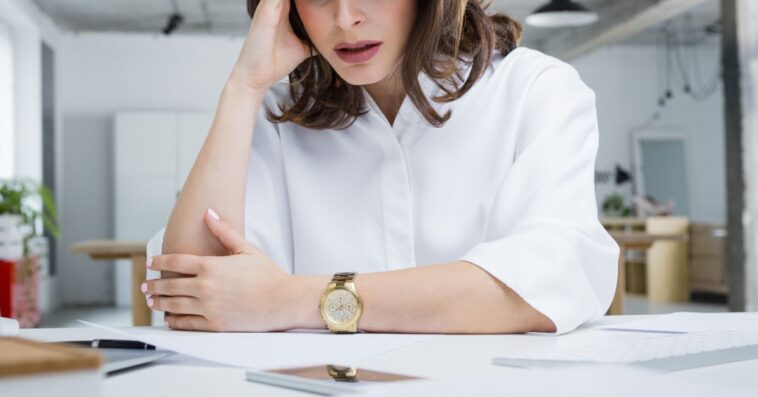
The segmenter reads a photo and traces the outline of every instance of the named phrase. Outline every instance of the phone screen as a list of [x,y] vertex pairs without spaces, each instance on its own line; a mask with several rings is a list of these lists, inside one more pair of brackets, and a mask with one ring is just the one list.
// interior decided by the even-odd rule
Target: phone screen
[[418,377],[378,371],[362,369],[351,367],[327,364],[328,365],[322,365],[279,369],[264,371],[268,372],[315,380],[332,380],[338,382],[361,382],[365,381],[372,382],[391,382],[423,379]]

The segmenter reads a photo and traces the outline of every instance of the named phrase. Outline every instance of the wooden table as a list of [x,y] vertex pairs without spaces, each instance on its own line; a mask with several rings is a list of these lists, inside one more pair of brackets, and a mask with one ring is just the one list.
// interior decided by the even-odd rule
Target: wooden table
[[654,242],[659,241],[689,241],[689,236],[685,234],[650,234],[645,232],[627,231],[615,231],[611,230],[609,232],[619,245],[620,249],[618,265],[618,270],[617,285],[614,297],[607,314],[616,315],[623,314],[623,305],[625,289],[625,279],[626,265],[625,260],[626,250],[631,249],[645,250],[651,247]]
[[131,259],[132,265],[132,317],[134,326],[146,326],[151,325],[151,312],[140,289],[141,284],[146,280],[146,241],[140,241],[100,240],[89,240],[74,244],[70,248],[70,252],[75,253],[86,253],[94,260],[102,260]]

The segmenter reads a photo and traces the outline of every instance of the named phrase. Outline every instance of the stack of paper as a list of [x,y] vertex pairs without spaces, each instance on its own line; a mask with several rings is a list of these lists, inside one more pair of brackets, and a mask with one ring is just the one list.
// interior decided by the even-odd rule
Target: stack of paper
[[[572,397],[601,396],[626,397],[648,397],[671,396],[706,397],[719,396],[742,397],[755,396],[755,390],[718,383],[711,379],[697,379],[673,377],[631,367],[593,365],[584,367],[580,366],[549,370],[545,369],[535,369],[527,371],[505,372],[500,376],[473,376],[469,375],[446,379],[419,381],[411,381],[375,386],[365,391],[366,396],[428,396],[443,397],[474,396],[549,396]],[[339,394],[347,397],[355,394]]]
[[710,331],[758,331],[758,312],[707,313],[679,312],[671,314],[656,316],[650,318],[617,324],[602,326],[595,329],[633,331],[662,332],[674,332],[678,333]]
[[327,364],[356,365],[361,361],[409,346],[439,336],[426,334],[332,334],[327,331],[309,330],[299,330],[284,332],[260,333],[220,333],[170,330],[165,328],[132,328],[127,331],[82,321],[83,323],[103,329],[121,337],[138,340],[186,355],[226,364],[248,368],[261,369]]

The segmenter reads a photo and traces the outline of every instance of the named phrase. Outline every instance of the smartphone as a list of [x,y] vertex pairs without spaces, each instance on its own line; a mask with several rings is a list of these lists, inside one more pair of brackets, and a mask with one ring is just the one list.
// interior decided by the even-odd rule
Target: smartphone
[[297,390],[326,395],[349,392],[359,392],[368,386],[382,383],[425,379],[419,377],[373,370],[361,369],[354,367],[331,364],[267,370],[248,370],[245,378],[250,381]]

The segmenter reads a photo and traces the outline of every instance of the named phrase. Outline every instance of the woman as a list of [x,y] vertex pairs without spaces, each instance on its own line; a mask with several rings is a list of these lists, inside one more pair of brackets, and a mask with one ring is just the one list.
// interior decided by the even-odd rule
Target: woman
[[142,287],[153,310],[170,312],[165,324],[174,329],[225,331],[270,331],[297,328],[328,328],[334,332],[495,333],[548,332],[561,334],[604,315],[614,292],[618,247],[598,222],[593,182],[598,136],[594,97],[571,66],[538,52],[517,46],[521,33],[519,24],[504,15],[487,17],[477,0],[248,0],[252,26],[225,88],[213,123],[164,231],[150,240],[148,266],[153,271],[180,273],[183,277],[147,281]]

